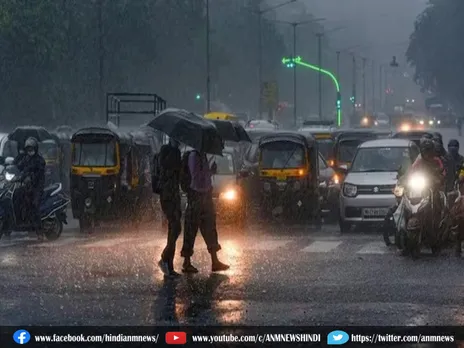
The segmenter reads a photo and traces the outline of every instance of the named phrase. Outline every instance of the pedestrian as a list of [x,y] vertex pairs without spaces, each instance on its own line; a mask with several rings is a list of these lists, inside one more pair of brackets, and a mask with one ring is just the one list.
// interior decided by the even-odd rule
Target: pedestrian
[[212,193],[212,175],[217,171],[217,166],[215,162],[210,168],[206,154],[195,150],[186,154],[183,160],[183,177],[181,185],[187,193],[187,208],[185,214],[184,237],[183,246],[181,256],[184,257],[183,270],[184,273],[197,273],[198,269],[194,267],[191,263],[196,235],[199,228],[211,256],[212,268],[213,272],[223,271],[229,269],[229,266],[219,261],[217,253],[221,248],[218,242],[218,235],[216,227],[216,215]]
[[154,162],[158,161],[158,163],[154,163],[155,167],[159,166],[158,190],[160,197],[160,202],[162,210],[168,222],[167,244],[162,253],[159,265],[163,273],[167,276],[180,276],[174,269],[173,261],[175,254],[176,243],[181,231],[181,199],[179,186],[180,182],[181,158],[181,154],[179,148],[180,144],[177,140],[170,138],[169,143],[162,146],[158,156],[155,156]]

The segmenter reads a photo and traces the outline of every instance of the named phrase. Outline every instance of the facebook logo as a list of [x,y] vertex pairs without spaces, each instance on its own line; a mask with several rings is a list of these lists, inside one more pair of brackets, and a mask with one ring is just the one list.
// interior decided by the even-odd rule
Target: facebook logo
[[13,335],[13,340],[18,344],[25,344],[29,342],[31,337],[29,332],[25,330],[17,330]]

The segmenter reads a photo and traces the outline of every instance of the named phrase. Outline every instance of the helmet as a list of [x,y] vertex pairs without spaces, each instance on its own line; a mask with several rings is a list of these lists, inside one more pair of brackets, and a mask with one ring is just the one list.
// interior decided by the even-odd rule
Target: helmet
[[448,143],[448,147],[455,147],[459,148],[460,146],[460,145],[459,141],[455,139],[451,139]]
[[443,145],[442,135],[438,132],[434,132],[433,135],[433,140],[438,143],[442,145]]
[[420,142],[420,149],[421,153],[426,152],[430,152],[435,150],[435,145],[433,141],[429,139],[425,138],[422,138]]
[[33,137],[29,137],[25,142],[24,148],[26,149],[28,148],[32,148],[37,151],[38,149],[38,140]]

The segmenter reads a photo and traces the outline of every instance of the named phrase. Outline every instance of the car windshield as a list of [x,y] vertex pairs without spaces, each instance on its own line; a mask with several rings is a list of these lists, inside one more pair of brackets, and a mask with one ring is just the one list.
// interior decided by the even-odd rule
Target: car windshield
[[348,163],[352,161],[356,153],[357,147],[363,142],[360,140],[346,140],[341,142],[339,146],[338,157],[339,162],[344,163]]
[[264,169],[272,169],[295,168],[300,168],[305,165],[304,156],[305,152],[302,145],[291,142],[274,142],[262,146],[261,153],[261,167]]
[[75,143],[72,156],[72,165],[77,166],[108,167],[116,165],[115,144],[114,142],[95,142],[93,143]]
[[352,172],[397,172],[400,167],[407,170],[411,164],[411,157],[408,147],[394,147],[390,148],[386,147],[379,147],[375,148],[360,148],[357,153],[350,170]]
[[333,145],[334,143],[332,139],[319,139],[321,140],[317,140],[319,151],[323,156],[326,159],[330,159],[332,156]]
[[232,154],[228,153],[223,153],[223,156],[211,156],[209,159],[210,162],[215,161],[217,165],[217,175],[232,175],[235,173],[234,166],[233,158]]

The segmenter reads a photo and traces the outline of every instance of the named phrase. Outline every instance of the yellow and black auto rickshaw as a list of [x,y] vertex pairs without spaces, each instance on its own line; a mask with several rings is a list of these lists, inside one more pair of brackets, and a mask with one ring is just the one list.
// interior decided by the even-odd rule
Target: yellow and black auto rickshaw
[[317,144],[313,136],[290,132],[274,132],[276,133],[264,136],[259,140],[259,174],[261,190],[261,207],[266,215],[270,214],[271,216],[282,215],[293,219],[310,218],[320,218],[320,203],[318,185],[318,153]]
[[151,193],[150,170],[150,160],[153,156],[150,146],[145,143],[138,142],[131,134],[114,132],[106,128],[85,128],[76,132],[71,139],[72,147],[71,192],[72,207],[74,218],[79,219],[81,231],[92,231],[94,226],[104,220],[127,220],[135,223],[139,222],[143,209],[147,191]]
[[381,135],[371,130],[358,130],[340,130],[334,133],[335,137],[332,156],[333,162],[333,167],[342,180],[342,173],[336,170],[339,168],[348,168],[351,164],[357,149],[360,144],[366,141],[379,138]]

